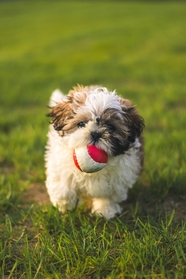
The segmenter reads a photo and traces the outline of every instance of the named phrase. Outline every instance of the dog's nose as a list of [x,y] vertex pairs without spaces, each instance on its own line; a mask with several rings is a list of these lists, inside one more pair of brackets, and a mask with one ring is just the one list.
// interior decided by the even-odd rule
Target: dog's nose
[[101,137],[101,133],[96,131],[92,131],[94,132],[91,132],[91,135],[93,142],[97,142],[100,138]]

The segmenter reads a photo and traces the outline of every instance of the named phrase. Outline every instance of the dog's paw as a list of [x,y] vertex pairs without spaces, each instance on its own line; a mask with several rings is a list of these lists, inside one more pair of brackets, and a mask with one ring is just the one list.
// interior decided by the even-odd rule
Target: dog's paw
[[66,211],[70,211],[76,208],[77,202],[78,201],[74,202],[70,201],[66,199],[61,199],[63,198],[59,199],[56,201],[52,200],[53,205],[58,208],[58,209],[61,213],[65,213]]
[[106,220],[112,219],[112,218],[116,217],[117,214],[121,214],[122,210],[122,209],[119,204],[115,203],[112,202],[112,201],[105,199],[93,199],[92,213],[103,216]]

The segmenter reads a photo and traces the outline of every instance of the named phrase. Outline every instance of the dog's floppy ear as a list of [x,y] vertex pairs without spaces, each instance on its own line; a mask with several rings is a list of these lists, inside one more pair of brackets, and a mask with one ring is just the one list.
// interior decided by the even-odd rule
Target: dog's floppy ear
[[47,116],[52,118],[51,124],[53,124],[54,129],[58,131],[61,131],[63,128],[65,124],[65,120],[69,118],[69,117],[72,113],[72,109],[70,107],[70,100],[67,99],[65,95],[63,95],[61,91],[58,89],[52,93],[49,104],[50,111],[47,115]]
[[135,108],[130,101],[131,100],[120,98],[120,102],[123,113],[123,116],[125,120],[125,122],[128,128],[128,138],[129,142],[133,143],[137,137],[138,138],[140,136],[143,130],[144,126],[144,121],[142,117],[138,114]]
[[66,132],[72,129],[70,128],[73,128],[69,125],[70,121],[68,120],[72,120],[76,114],[77,110],[80,106],[84,105],[86,97],[86,95],[81,86],[77,86],[72,90],[66,96],[62,94],[59,90],[54,91],[51,97],[49,107],[51,109],[49,114],[46,115],[52,118],[51,124],[53,124],[55,130],[60,131],[60,135],[63,135],[66,130]]
[[52,118],[52,122],[53,126],[56,131],[61,131],[66,124],[67,121],[73,118],[74,114],[73,110],[70,105],[72,103],[68,101],[62,101],[62,102],[53,107],[52,107],[50,112],[47,116],[51,117]]

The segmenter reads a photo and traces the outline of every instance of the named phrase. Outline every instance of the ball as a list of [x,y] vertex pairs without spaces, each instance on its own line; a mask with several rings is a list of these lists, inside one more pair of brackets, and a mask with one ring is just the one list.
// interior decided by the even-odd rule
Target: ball
[[96,172],[104,168],[107,163],[108,159],[108,156],[106,152],[98,148],[94,145],[89,145],[87,146],[83,146],[78,148],[73,151],[73,158],[75,165],[79,170],[83,172],[90,173]]

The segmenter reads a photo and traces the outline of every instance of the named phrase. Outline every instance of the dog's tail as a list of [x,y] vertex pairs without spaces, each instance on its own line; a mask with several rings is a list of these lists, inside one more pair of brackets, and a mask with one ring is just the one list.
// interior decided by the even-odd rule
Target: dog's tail
[[58,89],[56,89],[52,94],[50,99],[49,106],[49,107],[53,107],[57,105],[57,104],[62,102],[65,97],[65,95],[63,95],[63,93]]

